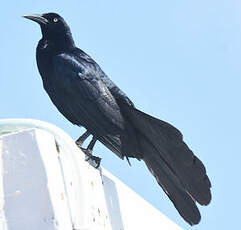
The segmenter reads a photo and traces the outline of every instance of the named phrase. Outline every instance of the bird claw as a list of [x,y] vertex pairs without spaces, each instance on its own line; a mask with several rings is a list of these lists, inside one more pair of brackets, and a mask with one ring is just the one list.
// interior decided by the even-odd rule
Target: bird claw
[[83,148],[81,146],[81,150],[85,153],[86,157],[86,159],[85,160],[89,162],[92,166],[96,168],[96,169],[99,168],[101,160],[102,159],[96,156],[92,155],[92,150]]
[[96,156],[93,156],[89,158],[91,159],[91,160],[95,162],[95,166],[94,166],[97,170],[99,168],[101,160],[102,159]]

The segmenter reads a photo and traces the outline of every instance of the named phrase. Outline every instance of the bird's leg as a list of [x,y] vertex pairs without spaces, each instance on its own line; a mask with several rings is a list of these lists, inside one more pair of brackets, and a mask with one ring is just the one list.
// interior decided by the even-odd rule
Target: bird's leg
[[92,153],[94,146],[97,140],[94,136],[93,137],[88,146],[87,147],[88,150]]
[[100,164],[101,158],[97,157],[93,155],[92,154],[94,146],[97,140],[93,135],[93,137],[86,149],[82,147],[82,146],[84,142],[91,134],[88,130],[78,138],[75,143],[76,143],[77,146],[85,153],[86,157],[86,161],[90,161],[90,160],[94,161],[95,164],[94,167],[97,168],[101,165]]
[[85,140],[90,136],[90,132],[88,130],[78,138],[75,143],[76,143],[77,146],[82,149],[82,146]]
[[81,149],[85,152],[86,156],[86,161],[87,161],[91,160],[95,162],[95,163],[94,167],[97,168],[100,166],[101,158],[100,158],[96,156],[92,155],[93,149],[94,146],[97,140],[94,136],[93,137],[86,149]]

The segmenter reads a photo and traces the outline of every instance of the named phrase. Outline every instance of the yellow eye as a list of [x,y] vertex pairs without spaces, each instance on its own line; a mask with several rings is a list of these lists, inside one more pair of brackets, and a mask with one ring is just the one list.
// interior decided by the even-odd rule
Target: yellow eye
[[58,22],[58,19],[56,18],[53,19],[54,22]]

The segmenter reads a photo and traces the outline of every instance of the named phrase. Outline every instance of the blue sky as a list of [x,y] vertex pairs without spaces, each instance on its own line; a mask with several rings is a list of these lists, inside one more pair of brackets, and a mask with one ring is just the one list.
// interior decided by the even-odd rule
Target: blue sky
[[42,87],[41,79],[37,69],[35,58],[35,51],[37,43],[40,38],[40,28],[35,24],[20,17],[24,14],[52,12],[58,12],[64,17],[70,26],[77,46],[84,50],[96,60],[109,77],[128,94],[138,108],[152,115],[171,123],[180,129],[184,135],[184,139],[206,166],[212,185],[213,200],[209,206],[200,208],[202,215],[201,223],[197,226],[191,227],[182,220],[169,200],[156,183],[146,168],[143,163],[132,160],[132,167],[129,167],[126,161],[122,161],[100,144],[96,146],[95,153],[103,158],[102,165],[123,181],[130,187],[176,223],[185,229],[211,230],[216,229],[234,229],[239,225],[241,200],[240,195],[241,185],[240,181],[241,143],[240,125],[241,111],[240,106],[241,64],[241,2],[237,0],[219,0],[207,1],[176,0],[168,1],[158,0],[142,1],[138,0],[129,1],[125,0],[119,1],[101,0],[77,1],[18,1],[14,0],[1,2],[0,71],[1,80],[0,89],[0,118],[32,118],[46,121],[56,125],[64,130],[75,139],[85,130],[74,126],[62,116],[52,104]]

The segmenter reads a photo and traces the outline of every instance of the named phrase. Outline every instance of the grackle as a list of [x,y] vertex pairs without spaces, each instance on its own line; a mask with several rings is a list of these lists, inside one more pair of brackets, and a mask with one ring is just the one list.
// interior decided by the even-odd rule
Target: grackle
[[92,151],[97,140],[103,144],[122,159],[135,158],[139,160],[143,160],[148,168],[164,191],[173,203],[181,216],[191,225],[199,223],[201,217],[196,202],[202,205],[206,205],[210,203],[211,199],[211,184],[203,164],[193,153],[183,141],[183,137],[180,131],[168,123],[153,117],[137,109],[125,93],[112,82],[93,59],[80,49],[75,46],[69,27],[61,16],[55,13],[48,13],[40,15],[24,15],[25,18],[35,21],[40,25],[42,33],[42,37],[38,44],[36,56],[38,68],[42,79],[44,88],[55,106],[70,122],[76,125],[85,127],[87,131],[75,142],[81,147],[83,143],[91,134],[93,137],[87,148],[85,153],[99,164],[100,158],[93,156]]

